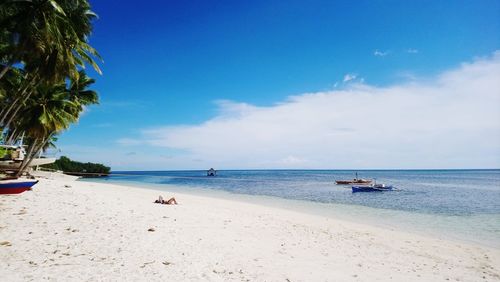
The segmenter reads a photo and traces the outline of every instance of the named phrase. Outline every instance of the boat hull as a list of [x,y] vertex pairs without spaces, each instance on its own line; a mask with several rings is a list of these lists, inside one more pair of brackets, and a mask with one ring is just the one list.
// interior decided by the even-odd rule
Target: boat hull
[[366,186],[352,186],[352,193],[363,192],[376,192],[389,191],[393,189],[393,187],[391,186],[382,187]]
[[31,189],[38,181],[12,181],[8,180],[10,181],[0,181],[0,194],[19,194],[23,192]]
[[[0,162],[0,169],[9,170],[15,170],[20,168],[23,161],[19,160],[3,160],[1,161]],[[39,166],[41,165],[54,163],[57,160],[54,158],[37,158],[33,159],[29,166],[31,167],[35,166]]]

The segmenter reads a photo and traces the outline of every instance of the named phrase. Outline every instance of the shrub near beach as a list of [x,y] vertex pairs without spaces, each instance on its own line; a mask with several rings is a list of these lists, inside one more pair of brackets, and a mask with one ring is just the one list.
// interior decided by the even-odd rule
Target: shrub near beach
[[52,164],[45,165],[42,167],[62,171],[68,174],[81,175],[87,177],[107,175],[110,173],[110,168],[102,164],[96,163],[91,163],[89,162],[85,163],[74,161],[65,156],[62,156]]

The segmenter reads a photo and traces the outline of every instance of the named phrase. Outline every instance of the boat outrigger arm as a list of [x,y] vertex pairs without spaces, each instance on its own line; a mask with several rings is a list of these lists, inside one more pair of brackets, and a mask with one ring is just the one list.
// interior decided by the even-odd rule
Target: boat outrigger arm
[[[26,154],[25,150],[23,146],[4,145],[0,145],[0,149],[4,149],[1,151],[4,155],[0,155],[0,169],[5,170],[17,170],[21,167],[22,163],[25,158]],[[38,158],[34,158],[31,162],[29,166],[31,167],[36,166],[53,163],[56,161],[56,158],[47,158],[42,157]]]

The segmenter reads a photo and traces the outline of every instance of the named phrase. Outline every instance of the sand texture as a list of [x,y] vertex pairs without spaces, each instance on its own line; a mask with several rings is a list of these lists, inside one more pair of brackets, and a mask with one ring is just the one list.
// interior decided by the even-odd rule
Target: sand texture
[[397,231],[255,204],[187,194],[161,193],[165,197],[175,196],[180,204],[175,206],[152,204],[159,195],[158,191],[116,185],[52,179],[42,179],[35,189],[19,195],[0,195],[0,281],[7,281],[263,281],[500,281],[500,250],[458,242],[443,240]]

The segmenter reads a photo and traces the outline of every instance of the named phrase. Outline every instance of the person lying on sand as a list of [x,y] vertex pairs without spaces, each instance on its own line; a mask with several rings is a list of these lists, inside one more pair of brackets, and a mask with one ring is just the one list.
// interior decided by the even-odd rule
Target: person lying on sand
[[157,203],[169,205],[175,205],[173,204],[177,205],[178,204],[175,198],[173,197],[166,201],[165,201],[161,195],[160,195],[158,199],[153,202],[156,203]]

